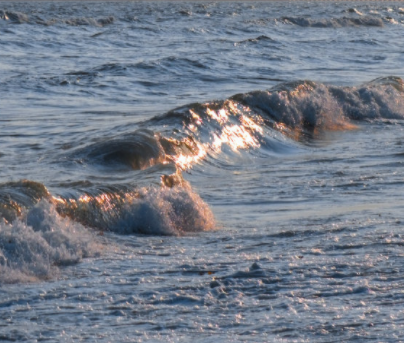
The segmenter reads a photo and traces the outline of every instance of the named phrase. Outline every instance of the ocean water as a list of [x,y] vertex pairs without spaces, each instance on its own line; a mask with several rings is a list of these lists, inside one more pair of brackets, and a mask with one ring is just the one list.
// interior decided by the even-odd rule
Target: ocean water
[[400,2],[292,2],[17,2],[0,2],[0,340],[24,342],[357,342],[404,342],[404,131],[404,4]]

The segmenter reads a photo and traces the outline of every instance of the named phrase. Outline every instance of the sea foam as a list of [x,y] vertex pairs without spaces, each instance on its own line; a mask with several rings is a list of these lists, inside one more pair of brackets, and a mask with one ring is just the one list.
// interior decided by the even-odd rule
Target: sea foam
[[77,263],[84,258],[98,254],[99,246],[94,240],[94,235],[81,225],[59,215],[53,205],[45,201],[41,201],[23,216],[10,223],[3,221],[0,225],[0,283],[30,282],[48,279],[57,275],[59,267]]

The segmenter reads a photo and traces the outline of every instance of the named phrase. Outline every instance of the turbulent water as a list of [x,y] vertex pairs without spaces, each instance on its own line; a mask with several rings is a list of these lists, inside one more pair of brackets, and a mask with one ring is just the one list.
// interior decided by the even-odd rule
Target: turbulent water
[[0,3],[0,341],[94,342],[337,342],[358,341],[399,342],[404,336],[404,235],[403,231],[404,181],[404,4],[399,2],[14,2]]

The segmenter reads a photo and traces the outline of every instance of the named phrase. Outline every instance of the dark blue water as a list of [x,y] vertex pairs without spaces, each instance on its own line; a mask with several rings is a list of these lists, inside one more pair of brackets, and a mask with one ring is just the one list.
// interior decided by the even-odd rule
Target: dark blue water
[[403,38],[404,8],[400,2],[0,2],[0,341],[92,342],[218,342],[314,342],[368,341],[399,342],[404,334],[403,279],[403,196],[404,42]]

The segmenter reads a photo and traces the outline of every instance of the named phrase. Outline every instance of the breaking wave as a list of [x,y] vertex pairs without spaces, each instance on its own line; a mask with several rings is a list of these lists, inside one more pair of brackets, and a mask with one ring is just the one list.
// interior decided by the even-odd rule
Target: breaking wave
[[90,166],[116,170],[145,170],[156,165],[173,165],[180,170],[190,170],[195,164],[202,163],[207,158],[220,159],[222,155],[247,150],[259,150],[276,153],[291,139],[303,144],[327,131],[349,130],[356,129],[356,122],[383,119],[404,119],[404,93],[403,80],[397,77],[386,77],[355,87],[341,87],[308,81],[299,81],[281,84],[268,90],[238,94],[228,99],[203,103],[197,103],[181,107],[141,123],[136,131],[123,135],[107,138],[75,150],[69,157],[73,160],[83,162]]
[[37,182],[26,180],[22,180],[22,181],[0,184],[0,217],[8,222],[12,222],[22,215],[25,209],[33,207],[35,205],[43,199],[48,199],[50,196],[49,192],[43,184]]
[[105,230],[121,234],[169,235],[174,236],[214,229],[215,223],[213,215],[209,207],[190,187],[180,175],[162,175],[163,187],[150,187],[129,191],[127,187],[105,187],[101,190],[95,188],[84,191],[70,189],[66,192],[75,193],[80,195],[67,197],[51,196],[44,186],[36,182],[28,181],[4,185],[0,188],[4,196],[8,189],[10,197],[2,197],[2,209],[0,221],[0,283],[31,282],[53,278],[57,275],[60,267],[78,263],[84,258],[99,255],[102,249],[96,234],[102,234]]
[[73,264],[80,262],[83,258],[96,255],[100,247],[94,242],[94,236],[81,225],[59,215],[53,205],[45,201],[41,201],[36,205],[10,224],[4,218],[0,225],[0,283],[30,282],[47,279],[56,276],[59,267]]
[[42,184],[27,180],[1,185],[0,190],[3,195],[1,203],[1,216],[5,224],[11,225],[24,219],[27,224],[35,227],[45,227],[44,221],[46,220],[47,232],[55,222],[54,218],[51,225],[44,214],[37,209],[38,204],[45,203],[52,204],[52,215],[57,212],[63,219],[67,217],[88,227],[103,231],[111,231],[126,234],[180,235],[184,233],[210,230],[214,228],[214,220],[213,215],[207,204],[192,190],[190,186],[182,177],[181,172],[161,176],[161,187],[157,186],[142,187],[134,190],[132,186],[127,185],[115,186],[105,185],[101,187],[79,185],[79,187],[66,189],[65,195],[51,195]]
[[316,139],[319,134],[329,131],[356,129],[359,122],[383,119],[404,120],[404,83],[402,79],[394,76],[377,79],[357,87],[342,87],[307,81],[299,81],[280,84],[268,90],[255,91],[234,95],[228,99],[187,105],[140,123],[134,132],[103,139],[77,148],[64,157],[62,161],[75,161],[77,166],[84,165],[103,173],[131,173],[136,183],[125,181],[111,185],[87,182],[61,185],[61,191],[54,195],[42,183],[26,180],[0,184],[0,283],[44,279],[51,277],[57,272],[58,266],[79,262],[82,258],[98,253],[93,233],[108,231],[123,234],[171,235],[175,236],[215,229],[215,220],[210,208],[182,177],[182,171],[188,171],[198,164],[219,160],[224,156],[228,160],[241,151],[251,152],[258,151],[277,153],[290,143],[306,144],[308,139]]
[[[209,156],[215,156],[228,150],[235,151],[263,148],[276,150],[283,142],[276,133],[280,132],[283,136],[303,143],[309,138],[316,138],[317,134],[327,131],[356,129],[355,122],[382,119],[404,119],[404,92],[403,79],[396,77],[384,77],[356,87],[341,87],[306,81],[299,81],[281,84],[265,91],[255,91],[236,95],[226,100],[210,102],[203,104],[194,104],[176,109],[149,121],[144,125],[157,131],[164,155],[181,169],[185,170]],[[167,128],[176,129],[173,135]]]
[[299,81],[281,84],[268,90],[238,94],[228,99],[184,106],[141,123],[136,131],[96,142],[76,149],[66,157],[106,173],[126,171],[136,171],[136,177],[149,183],[147,187],[140,186],[141,182],[110,185],[86,183],[66,184],[60,194],[51,194],[43,184],[27,180],[0,184],[0,215],[3,221],[0,225],[0,254],[1,282],[9,282],[23,278],[46,278],[54,272],[55,266],[73,263],[94,253],[91,236],[85,227],[125,234],[179,235],[215,229],[214,217],[209,207],[182,177],[181,171],[186,171],[210,159],[218,159],[227,154],[227,159],[242,150],[249,151],[266,150],[275,153],[290,142],[304,145],[307,139],[315,139],[320,132],[356,129],[356,124],[362,121],[385,119],[404,119],[404,81],[397,77],[386,77],[355,87],[340,87],[307,81]]
[[256,112],[279,123],[283,123],[290,127],[299,129],[310,128],[332,129],[339,128],[344,129],[349,124],[348,120],[364,120],[385,118],[392,119],[403,119],[404,115],[403,105],[404,101],[404,91],[403,80],[398,77],[387,77],[378,79],[357,87],[341,87],[326,85],[309,81],[301,81],[283,84],[279,85],[268,91],[260,91],[237,95],[232,97]]
[[175,235],[212,230],[215,226],[214,217],[209,207],[186,183],[181,177],[177,176],[178,180],[174,180],[175,176],[164,175],[164,187],[158,188],[154,187],[142,188],[136,191],[112,191],[100,192],[96,190],[90,191],[76,199],[58,199],[57,209],[63,216],[67,216],[87,226],[123,234]]

